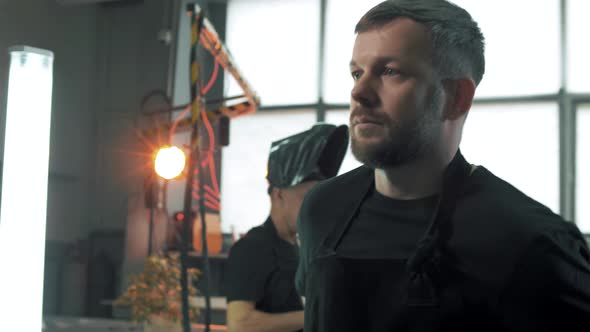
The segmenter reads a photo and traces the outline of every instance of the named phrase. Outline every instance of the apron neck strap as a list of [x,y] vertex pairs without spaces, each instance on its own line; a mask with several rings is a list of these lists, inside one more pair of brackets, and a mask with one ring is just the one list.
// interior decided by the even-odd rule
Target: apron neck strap
[[428,228],[425,235],[419,242],[416,250],[413,256],[407,261],[407,269],[411,272],[415,272],[419,271],[424,263],[434,255],[436,249],[440,247],[450,236],[452,224],[448,222],[454,211],[457,199],[464,187],[472,171],[472,167],[464,158],[459,149],[452,161],[448,165],[443,175],[442,189],[433,212],[431,216]]

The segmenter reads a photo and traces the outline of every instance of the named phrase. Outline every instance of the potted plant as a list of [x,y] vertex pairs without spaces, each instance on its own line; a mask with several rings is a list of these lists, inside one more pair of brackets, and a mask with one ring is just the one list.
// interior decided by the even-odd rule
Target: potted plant
[[[147,257],[144,269],[141,273],[130,276],[129,285],[126,291],[114,301],[114,305],[130,307],[131,311],[131,320],[144,325],[144,331],[181,331],[182,310],[181,301],[181,285],[180,281],[181,273],[179,254],[158,254]],[[196,297],[197,291],[193,284],[201,273],[198,269],[188,269],[189,296]],[[191,305],[189,312],[191,322],[195,322],[198,315],[198,309]]]

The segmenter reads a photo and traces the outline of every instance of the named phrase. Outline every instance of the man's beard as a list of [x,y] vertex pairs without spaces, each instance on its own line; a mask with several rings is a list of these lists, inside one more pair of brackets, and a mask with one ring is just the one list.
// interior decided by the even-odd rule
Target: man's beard
[[443,92],[437,89],[431,99],[427,104],[427,109],[416,118],[406,123],[402,123],[395,121],[384,115],[378,117],[382,119],[387,135],[379,142],[371,144],[364,144],[360,143],[351,124],[350,128],[351,144],[351,150],[356,159],[368,167],[381,169],[396,167],[416,160],[433,152],[434,145],[434,141],[439,135],[441,128],[440,110],[438,110],[440,100]]

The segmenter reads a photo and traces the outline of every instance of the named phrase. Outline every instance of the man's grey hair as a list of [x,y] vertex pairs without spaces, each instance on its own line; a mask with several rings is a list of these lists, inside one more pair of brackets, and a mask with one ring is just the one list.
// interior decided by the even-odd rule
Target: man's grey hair
[[355,28],[355,33],[364,32],[381,27],[397,18],[404,17],[409,18],[426,26],[429,31],[432,42],[432,57],[433,65],[442,79],[455,79],[469,77],[478,85],[482,78],[485,70],[484,47],[484,37],[478,25],[466,10],[446,0],[387,0],[370,9],[359,21]]

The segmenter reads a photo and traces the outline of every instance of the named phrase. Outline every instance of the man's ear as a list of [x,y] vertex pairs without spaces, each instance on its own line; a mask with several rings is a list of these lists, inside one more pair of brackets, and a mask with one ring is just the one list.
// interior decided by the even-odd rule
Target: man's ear
[[463,78],[459,79],[451,79],[443,81],[443,86],[445,90],[447,98],[445,111],[443,115],[444,119],[455,120],[465,115],[471,107],[475,92],[476,86],[474,80],[467,78]]
[[273,186],[271,189],[271,198],[274,200],[282,200],[284,196],[284,192],[281,188],[275,187]]

